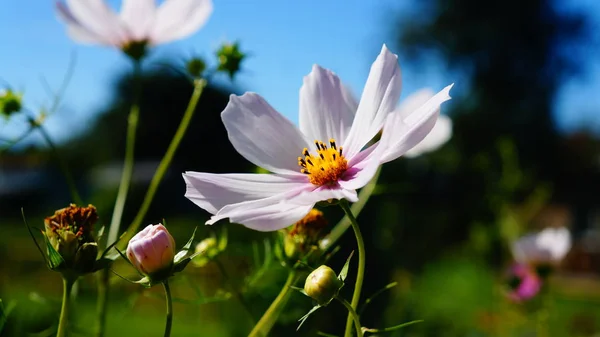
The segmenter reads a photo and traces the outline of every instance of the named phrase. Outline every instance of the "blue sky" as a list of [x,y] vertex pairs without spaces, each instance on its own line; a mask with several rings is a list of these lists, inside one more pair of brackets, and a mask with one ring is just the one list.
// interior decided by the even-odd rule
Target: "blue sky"
[[[214,50],[224,41],[240,40],[243,48],[252,53],[235,84],[242,89],[257,92],[293,121],[297,121],[298,93],[303,78],[315,63],[335,71],[358,96],[361,92],[370,67],[384,42],[392,45],[392,51],[398,52],[393,44],[393,17],[387,14],[405,9],[412,2],[387,0],[366,1],[318,0],[292,1],[263,0],[259,1],[237,0],[215,0],[213,14],[205,27],[189,39],[157,47],[154,51],[154,58],[170,55],[184,56],[198,54],[209,58]],[[117,74],[129,67],[129,61],[118,51],[104,47],[80,45],[66,37],[64,25],[56,19],[52,1],[28,0],[4,1],[0,17],[0,30],[3,34],[0,68],[0,86],[8,84],[25,92],[26,105],[33,109],[49,104],[50,98],[40,79],[44,76],[53,88],[57,88],[66,71],[72,54],[76,53],[77,63],[61,109],[46,122],[53,138],[64,140],[91,124],[96,112],[110,101],[111,86]],[[591,54],[588,70],[585,77],[567,82],[557,97],[556,119],[562,130],[571,131],[587,123],[600,132],[600,59]],[[425,86],[438,90],[450,83],[457,82],[456,89],[460,91],[460,81],[440,72],[437,64],[421,66],[417,69],[402,65],[403,75],[403,96]],[[571,6],[584,8],[594,16],[592,31],[600,29],[600,4],[594,0],[572,1]],[[7,138],[17,135],[25,129],[23,120],[18,118],[9,122],[0,121],[0,137]],[[121,1],[110,0],[117,9]]]

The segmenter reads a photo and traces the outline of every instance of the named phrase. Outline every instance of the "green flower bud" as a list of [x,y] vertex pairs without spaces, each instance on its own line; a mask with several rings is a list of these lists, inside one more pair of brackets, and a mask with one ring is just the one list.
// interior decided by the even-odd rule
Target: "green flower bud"
[[98,218],[96,208],[90,204],[88,207],[79,207],[72,203],[70,206],[56,211],[54,215],[45,218],[45,229],[44,233],[48,241],[54,250],[62,257],[63,262],[59,265],[54,268],[62,272],[74,272],[78,274],[83,274],[94,270],[94,266],[98,251],[97,245],[93,236],[93,227]]
[[187,71],[194,77],[202,77],[203,74],[206,68],[206,66],[205,62],[201,59],[197,57],[195,57],[188,61],[186,65]]
[[218,242],[216,238],[210,237],[203,240],[196,245],[195,251],[197,254],[192,260],[197,267],[202,267],[209,263],[219,252]]
[[222,46],[216,53],[218,60],[219,64],[216,70],[227,72],[231,79],[240,70],[241,64],[246,55],[239,50],[239,42],[233,43],[227,43]]
[[343,281],[339,280],[335,272],[329,267],[325,265],[322,265],[310,273],[305,282],[304,290],[307,295],[315,300],[320,306],[325,306],[331,302],[331,300],[335,298],[343,285]]
[[16,93],[10,89],[0,91],[0,113],[8,117],[13,114],[19,112],[22,108],[22,93]]

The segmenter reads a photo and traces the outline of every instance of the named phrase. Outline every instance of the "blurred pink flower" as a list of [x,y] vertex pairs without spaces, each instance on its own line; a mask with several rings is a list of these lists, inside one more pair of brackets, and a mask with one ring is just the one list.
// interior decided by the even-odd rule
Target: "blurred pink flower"
[[[300,90],[299,128],[276,111],[261,97],[253,92],[239,96],[232,95],[221,116],[231,142],[238,152],[247,160],[275,174],[218,174],[187,172],[183,174],[187,186],[186,197],[213,215],[207,225],[226,218],[256,230],[271,231],[286,227],[299,221],[320,201],[342,199],[357,202],[356,190],[367,184],[381,164],[396,159],[421,141],[431,130],[436,122],[442,102],[450,99],[449,92],[451,85],[431,97],[410,97],[396,109],[401,89],[400,70],[397,57],[384,46],[372,66],[359,104],[334,73],[315,65]],[[364,148],[383,129],[381,139],[372,146]]]
[[508,294],[509,299],[515,302],[521,302],[526,301],[536,296],[540,290],[543,283],[535,271],[525,264],[514,264],[509,271],[509,281],[511,289]]
[[157,7],[156,0],[123,0],[120,14],[115,13],[103,0],[66,0],[66,3],[61,1],[56,3],[59,16],[67,25],[68,33],[72,39],[79,42],[112,46],[122,49],[129,48],[131,44],[148,45],[156,45],[184,38],[192,34],[205,24],[212,11],[212,0],[167,0]]
[[173,263],[175,255],[175,243],[173,238],[167,230],[161,223],[157,225],[149,225],[137,234],[129,241],[127,249],[127,256],[132,264],[143,274],[150,275],[167,269],[171,267]]

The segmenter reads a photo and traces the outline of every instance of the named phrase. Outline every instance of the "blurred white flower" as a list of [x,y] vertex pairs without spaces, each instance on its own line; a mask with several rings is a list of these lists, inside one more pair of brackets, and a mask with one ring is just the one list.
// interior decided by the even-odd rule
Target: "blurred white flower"
[[560,228],[547,228],[537,233],[524,236],[515,241],[512,246],[512,251],[515,259],[519,262],[533,264],[551,264],[560,262],[567,254],[571,247],[571,234],[567,228],[562,227]]
[[155,0],[123,0],[120,14],[115,13],[103,0],[64,0],[56,3],[59,16],[67,25],[69,36],[77,42],[113,46],[125,50],[132,45],[151,46],[184,38],[194,33],[205,23],[212,12],[212,0],[166,0],[158,7]]

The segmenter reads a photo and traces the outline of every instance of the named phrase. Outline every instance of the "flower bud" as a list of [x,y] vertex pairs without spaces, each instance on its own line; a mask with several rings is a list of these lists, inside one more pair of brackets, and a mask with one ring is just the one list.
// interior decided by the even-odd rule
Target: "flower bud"
[[322,265],[310,273],[305,282],[304,290],[307,295],[315,300],[320,306],[326,306],[336,296],[343,285],[343,281],[339,280],[335,272],[329,267],[325,265]]
[[45,218],[45,235],[54,250],[61,256],[64,261],[57,269],[74,271],[80,273],[87,273],[93,270],[98,251],[96,243],[93,235],[93,226],[98,219],[96,208],[90,204],[88,207],[78,207],[74,204],[69,205],[71,206],[56,211],[54,215]]
[[314,249],[318,249],[318,244],[325,234],[325,228],[327,227],[328,223],[322,212],[316,209],[312,209],[305,217],[293,225],[291,229],[284,231],[283,245],[285,256],[291,260],[296,260],[305,256]]
[[246,54],[242,53],[239,49],[239,42],[233,43],[227,43],[222,46],[216,53],[219,63],[217,70],[227,72],[232,79],[240,69],[241,63],[246,56]]
[[199,267],[205,266],[211,259],[219,253],[218,240],[214,237],[210,237],[203,240],[195,246],[195,251],[196,255],[193,260],[194,264]]
[[156,225],[149,225],[137,234],[129,241],[127,249],[127,256],[132,264],[142,273],[152,278],[161,277],[165,274],[169,275],[173,264],[175,253],[175,243],[173,238],[167,230],[161,223]]
[[22,107],[22,93],[16,93],[10,89],[0,91],[0,113],[8,117],[13,114],[20,111]]
[[187,71],[194,77],[201,77],[204,72],[206,68],[206,66],[205,62],[201,59],[197,57],[195,57],[188,61],[186,65]]

